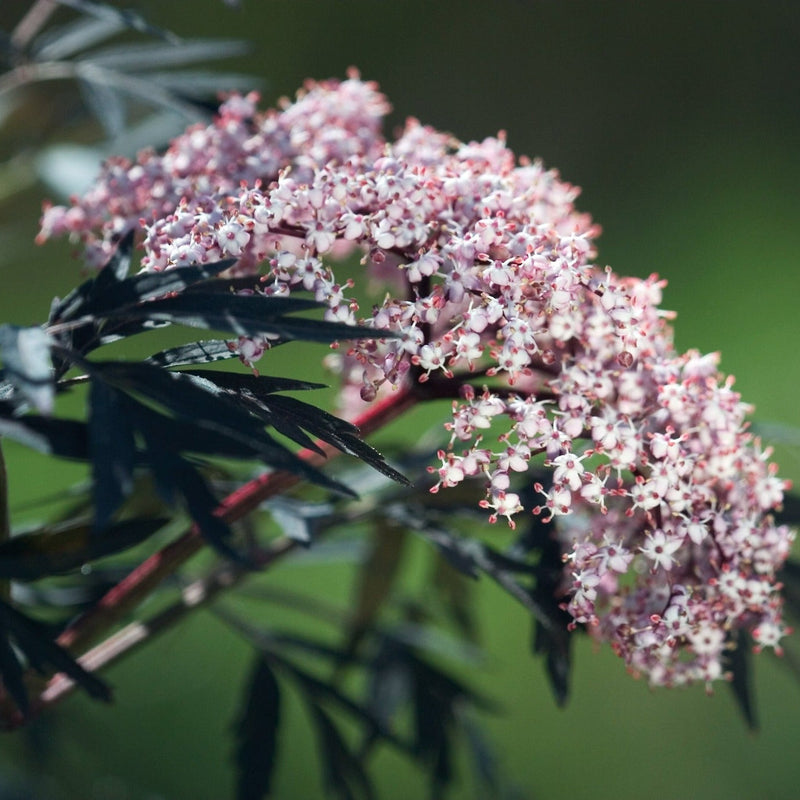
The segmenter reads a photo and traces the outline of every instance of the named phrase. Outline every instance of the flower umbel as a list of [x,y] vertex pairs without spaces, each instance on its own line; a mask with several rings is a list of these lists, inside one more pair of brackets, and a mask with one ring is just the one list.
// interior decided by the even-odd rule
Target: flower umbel
[[[145,269],[154,270],[234,256],[238,273],[258,275],[261,263],[268,264],[259,291],[282,296],[305,290],[326,306],[327,318],[400,332],[400,338],[363,340],[331,357],[343,380],[342,403],[349,414],[397,389],[453,400],[449,443],[431,468],[437,492],[471,479],[481,481],[491,523],[502,517],[513,527],[524,506],[516,486],[536,466],[550,469],[550,484],[535,483],[541,505],[527,510],[551,520],[564,554],[563,604],[574,620],[614,646],[633,672],[646,674],[654,685],[721,679],[729,632],[743,627],[759,647],[778,647],[784,632],[776,574],[789,552],[794,533],[771,518],[786,486],[747,427],[745,405],[718,368],[718,356],[674,350],[669,312],[660,309],[663,280],[619,277],[592,264],[597,227],[573,205],[579,191],[540,163],[514,157],[501,135],[468,145],[411,119],[395,141],[385,141],[379,129],[389,104],[376,87],[353,74],[344,82],[309,83],[295,103],[285,102],[281,111],[257,112],[255,95],[226,99],[213,125],[188,129],[164,154],[142,153],[137,162],[110,160],[96,186],[71,206],[46,209],[40,239],[63,233],[84,240],[92,260],[102,264],[120,233],[141,226]],[[360,310],[353,279],[336,277],[337,262],[353,251],[361,255],[362,274],[386,293],[366,314]],[[242,339],[239,352],[245,362],[257,361],[269,342]]]

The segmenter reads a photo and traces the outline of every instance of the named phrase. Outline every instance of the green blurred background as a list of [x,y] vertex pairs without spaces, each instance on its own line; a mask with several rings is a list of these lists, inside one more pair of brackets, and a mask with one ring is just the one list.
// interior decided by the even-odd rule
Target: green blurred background
[[[515,152],[540,157],[584,190],[579,205],[603,225],[599,261],[624,275],[659,274],[669,280],[664,306],[677,311],[677,346],[722,352],[722,369],[737,376],[737,388],[756,408],[757,421],[798,427],[800,256],[800,3],[788,2],[588,2],[345,0],[244,0],[236,11],[215,0],[126,3],[184,36],[248,38],[254,45],[250,56],[224,66],[264,77],[264,103],[294,92],[306,77],[342,76],[351,64],[379,83],[393,104],[392,127],[410,115],[469,140],[505,131]],[[527,614],[490,585],[481,583],[477,599],[487,661],[468,672],[471,683],[499,700],[503,712],[487,721],[504,770],[530,798],[775,799],[797,796],[800,685],[785,664],[765,655],[755,660],[761,732],[749,734],[727,689],[652,692],[630,678],[611,652],[578,642],[572,697],[566,709],[556,709],[539,663],[530,656]],[[111,710],[75,696],[39,723],[31,734],[3,740],[6,772],[34,775],[53,797],[98,800],[213,799],[231,796],[230,727],[249,657],[249,649],[209,614],[202,614],[108,673],[118,700]],[[8,193],[0,205],[0,317],[28,323],[44,318],[51,296],[71,288],[80,273],[64,245],[32,246],[39,204],[47,189],[32,186],[25,193]],[[274,796],[284,799],[321,795],[309,722],[298,704],[289,708]],[[311,587],[341,604],[349,597],[352,569],[346,564],[315,564],[296,559],[267,576],[271,585]],[[16,503],[35,496],[60,476],[49,464],[12,449],[12,492]],[[378,761],[379,796],[393,800],[426,796],[423,780],[388,754]],[[800,484],[800,447],[771,430],[782,474]],[[454,799],[478,797],[462,758],[462,779],[451,794]],[[23,133],[46,141],[59,136],[58,120],[46,119],[43,130]],[[28,4],[1,0],[1,28]],[[410,574],[407,585],[419,587],[426,577]]]

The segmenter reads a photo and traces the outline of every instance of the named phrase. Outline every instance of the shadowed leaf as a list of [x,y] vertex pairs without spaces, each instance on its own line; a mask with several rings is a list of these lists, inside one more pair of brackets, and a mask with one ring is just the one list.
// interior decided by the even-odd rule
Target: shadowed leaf
[[570,686],[572,634],[568,627],[571,617],[567,612],[560,608],[561,598],[559,594],[563,571],[561,550],[549,527],[541,522],[540,517],[533,517],[510,551],[518,553],[538,552],[537,579],[533,594],[539,606],[545,610],[552,624],[545,627],[539,618],[534,619],[532,648],[535,654],[544,655],[546,673],[557,704],[562,708],[568,700]]
[[380,453],[359,438],[358,429],[351,424],[296,398],[273,395],[262,404],[268,409],[273,408],[281,417],[292,421],[323,441],[358,458],[393,480],[403,485],[411,485],[410,480],[387,464]]
[[111,692],[107,684],[82,667],[69,652],[53,641],[44,627],[17,611],[5,602],[0,601],[0,617],[18,645],[35,667],[39,668],[48,665],[57,671],[64,672],[93,697],[107,702],[111,701]]
[[755,696],[752,681],[752,671],[750,654],[751,644],[749,637],[745,631],[739,629],[729,632],[729,644],[733,646],[726,649],[723,654],[723,668],[731,673],[732,677],[730,685],[738,706],[744,717],[750,731],[755,731],[759,728],[755,700]]
[[92,114],[102,125],[108,139],[113,139],[120,136],[124,133],[127,120],[127,111],[120,93],[106,85],[85,80],[78,80],[78,85],[85,103]]
[[[211,381],[222,388],[237,392],[248,392],[259,399],[282,391],[301,391],[327,388],[326,384],[306,381],[289,378],[228,372],[221,372],[210,370],[190,370],[191,374]],[[342,420],[336,420],[342,425],[356,431],[355,427]]]
[[328,714],[315,702],[309,700],[309,707],[314,721],[318,739],[318,747],[322,756],[324,785],[327,791],[334,793],[343,800],[373,800],[375,796],[370,779],[361,760],[353,754],[336,726]]
[[800,495],[788,493],[784,495],[781,510],[775,513],[776,521],[781,524],[800,525]]
[[238,357],[238,353],[235,347],[231,348],[229,340],[219,339],[194,342],[189,344],[163,350],[150,356],[145,362],[160,367],[174,367],[199,364],[205,364]]
[[787,611],[797,619],[800,620],[800,563],[792,559],[788,559],[784,564],[779,574],[779,579],[783,585],[783,594]]
[[459,714],[461,726],[465,733],[470,756],[469,760],[475,774],[489,797],[497,798],[500,794],[500,782],[497,756],[480,726],[466,714]]
[[433,564],[433,571],[431,586],[442,602],[447,614],[463,637],[473,643],[477,641],[477,624],[474,617],[473,598],[473,582],[465,579],[464,575],[456,569],[443,557],[436,557]]
[[[378,338],[396,338],[394,332],[354,326],[317,319],[285,316],[290,313],[319,308],[320,304],[313,300],[285,297],[270,297],[259,294],[228,294],[210,291],[189,291],[134,305],[112,307],[104,310],[102,315],[110,319],[145,319],[158,322],[167,322],[198,328],[230,332],[238,336],[275,336],[284,340],[302,340],[328,344],[339,339]],[[197,269],[191,266],[152,274],[166,276],[183,269]],[[162,294],[161,290],[149,294]]]
[[[127,273],[133,241],[131,232],[123,240],[108,263],[98,275],[78,287],[54,308],[50,318],[51,323],[67,321],[86,316],[105,317],[124,316],[136,319],[150,319],[149,315],[142,313],[142,302],[146,308],[158,297],[174,292],[180,292],[195,283],[215,276],[235,263],[233,259],[224,260],[210,264],[179,267],[159,272],[143,272],[130,277],[119,277]],[[135,314],[131,309],[138,309]]]
[[107,526],[113,514],[133,489],[133,473],[137,458],[134,433],[125,410],[121,394],[102,381],[94,380],[91,384],[89,396],[89,432],[96,528],[101,530]]
[[146,455],[151,467],[159,494],[166,503],[173,505],[182,497],[190,515],[208,542],[223,555],[242,566],[251,567],[250,563],[229,544],[231,529],[216,512],[219,504],[196,468],[174,450],[170,435],[169,420],[156,414],[129,398],[125,398],[127,409],[137,429],[142,433],[147,445]]
[[0,434],[12,439],[45,454],[86,461],[89,457],[88,428],[86,423],[75,420],[46,418],[32,415],[21,417],[13,416],[13,407],[8,404],[0,403]]
[[133,246],[134,234],[131,230],[121,239],[112,255],[95,277],[91,278],[71,291],[64,299],[54,301],[50,311],[49,322],[54,323],[74,318],[86,305],[104,293],[110,291],[117,285],[125,279],[129,271]]
[[18,580],[34,580],[45,576],[65,573],[79,568],[85,563],[125,550],[142,542],[170,521],[166,518],[126,520],[108,527],[101,536],[93,535],[91,525],[83,521],[43,528],[17,535],[0,544],[0,578]]
[[[109,361],[93,363],[91,368],[103,379],[123,390],[147,397],[179,416],[185,424],[196,426],[198,445],[207,431],[212,436],[227,438],[235,445],[248,449],[270,466],[292,472],[333,491],[353,497],[353,491],[310,465],[279,443],[263,430],[251,413],[240,405],[232,395],[219,389],[211,382],[188,373],[171,373],[148,364]],[[169,430],[166,436],[173,436]]]
[[332,704],[361,724],[368,733],[408,753],[411,747],[382,725],[378,719],[371,714],[370,710],[352,699],[331,682],[317,677],[285,656],[282,652],[284,645],[314,654],[339,664],[349,657],[342,650],[294,635],[262,631],[229,611],[217,608],[215,614],[261,651],[270,664],[292,680],[310,702],[323,702]]
[[235,760],[237,767],[237,783],[236,800],[260,800],[269,794],[276,759],[281,704],[280,687],[271,668],[265,659],[259,656],[256,661],[246,688],[238,721],[235,728],[236,738]]
[[173,68],[188,64],[232,57],[246,53],[250,48],[249,44],[243,40],[207,39],[192,39],[182,41],[167,48],[161,43],[137,43],[119,44],[86,54],[82,58],[105,68],[122,71],[147,72],[166,67]]
[[314,539],[318,527],[331,519],[333,512],[333,505],[326,503],[314,503],[278,496],[267,501],[264,506],[285,536],[305,546],[310,546]]
[[[367,708],[377,721],[387,730],[392,728],[393,721],[399,709],[410,700],[412,687],[411,673],[407,657],[408,647],[389,637],[382,637],[378,648],[369,666],[367,692]],[[376,732],[368,732],[361,747],[361,752],[367,753],[377,739]]]
[[384,509],[384,513],[390,518],[401,521],[416,533],[436,545],[451,565],[468,577],[476,578],[483,572],[489,576],[508,593],[530,611],[541,624],[549,628],[561,626],[561,620],[554,617],[547,606],[542,605],[529,587],[520,583],[517,574],[534,574],[537,568],[528,563],[498,552],[476,540],[456,535],[439,526],[437,522],[426,519],[425,509],[407,507],[401,504],[391,504]]
[[69,23],[56,27],[52,27],[40,34],[34,42],[30,51],[37,61],[59,60],[67,58],[112,36],[124,28],[120,20],[112,19],[79,18]]
[[373,625],[390,594],[402,563],[403,554],[407,541],[407,532],[402,526],[391,524],[377,525],[372,533],[369,551],[359,567],[355,600],[352,604],[352,613],[345,648],[345,653],[354,654],[364,636]]
[[152,25],[142,16],[133,10],[125,9],[117,9],[110,5],[92,0],[55,0],[61,5],[69,7],[85,15],[100,20],[116,21],[120,26],[160,38],[167,42],[174,44],[181,42],[179,38],[171,32]]
[[29,699],[23,677],[24,671],[17,655],[9,640],[9,630],[4,618],[0,613],[0,674],[5,688],[22,714],[26,717],[29,711]]
[[418,757],[426,764],[431,780],[431,797],[441,797],[444,789],[451,781],[453,776],[451,735],[454,719],[454,704],[459,695],[452,683],[440,680],[441,674],[428,669],[426,665],[419,661],[413,661],[410,665],[413,682],[412,690],[415,738],[415,746]]
[[444,791],[453,779],[452,751],[459,710],[465,704],[489,711],[493,706],[457,679],[447,674],[437,667],[425,661],[409,650],[405,655],[411,677],[415,738],[415,751],[422,762],[428,767],[431,783],[431,798],[444,797]]
[[[544,627],[538,620],[534,620],[533,649],[536,654],[544,654],[546,670],[550,685],[557,703],[561,708],[566,704],[569,694],[569,687],[571,667],[571,635],[567,628],[567,618],[562,629]],[[553,614],[564,613],[555,605],[551,610]]]

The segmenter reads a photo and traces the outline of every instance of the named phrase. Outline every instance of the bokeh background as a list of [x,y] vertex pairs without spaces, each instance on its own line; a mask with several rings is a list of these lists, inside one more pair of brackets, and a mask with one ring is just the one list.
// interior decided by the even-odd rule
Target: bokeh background
[[[220,66],[261,76],[265,105],[294,92],[307,77],[342,76],[351,64],[379,83],[393,104],[392,126],[411,115],[469,141],[505,130],[515,152],[540,157],[584,190],[579,205],[603,225],[599,261],[622,274],[645,276],[655,271],[669,280],[664,306],[677,311],[677,346],[722,352],[722,369],[737,376],[737,389],[754,405],[785,476],[800,482],[800,388],[798,301],[800,297],[800,4],[792,0],[669,2],[473,0],[243,0],[236,10],[217,0],[138,1],[125,4],[187,37],[248,38],[251,54]],[[784,664],[768,656],[757,657],[755,682],[762,730],[750,734],[726,686],[708,698],[702,688],[654,692],[629,677],[612,653],[578,642],[572,697],[565,709],[555,707],[540,664],[531,657],[526,613],[488,584],[478,585],[478,606],[486,659],[465,677],[502,706],[487,722],[504,771],[528,799],[549,800],[606,797],[669,800],[681,798],[777,800],[796,796],[799,776],[800,681]],[[230,728],[249,661],[248,648],[210,615],[202,614],[107,674],[116,689],[116,707],[109,710],[76,695],[26,734],[5,739],[0,751],[4,774],[34,777],[43,797],[107,800],[212,800],[231,796]],[[43,319],[53,294],[63,294],[80,276],[63,245],[33,246],[40,201],[53,191],[35,183],[22,191],[6,185],[0,201],[0,310],[3,321],[27,323]],[[280,799],[321,796],[312,733],[300,705],[290,703],[274,793]],[[318,588],[320,596],[346,601],[353,569],[348,565],[295,560],[270,574],[270,582]],[[20,505],[60,477],[50,465],[12,450],[12,499]],[[426,796],[424,782],[391,756],[379,760],[379,796],[392,800]],[[44,109],[23,134],[32,141],[54,142],[64,130]],[[451,794],[454,799],[478,797],[462,757],[462,778]],[[1,0],[0,28],[19,17],[28,3]]]

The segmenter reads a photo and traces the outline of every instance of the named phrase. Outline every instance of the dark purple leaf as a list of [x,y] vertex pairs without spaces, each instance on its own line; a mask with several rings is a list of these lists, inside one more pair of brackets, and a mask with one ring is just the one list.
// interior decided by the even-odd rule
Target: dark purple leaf
[[280,687],[272,669],[264,658],[259,656],[256,661],[245,691],[238,720],[235,729],[236,741],[235,760],[237,768],[237,783],[236,800],[260,800],[269,795],[275,763],[278,741],[278,732],[281,720],[281,702]]

